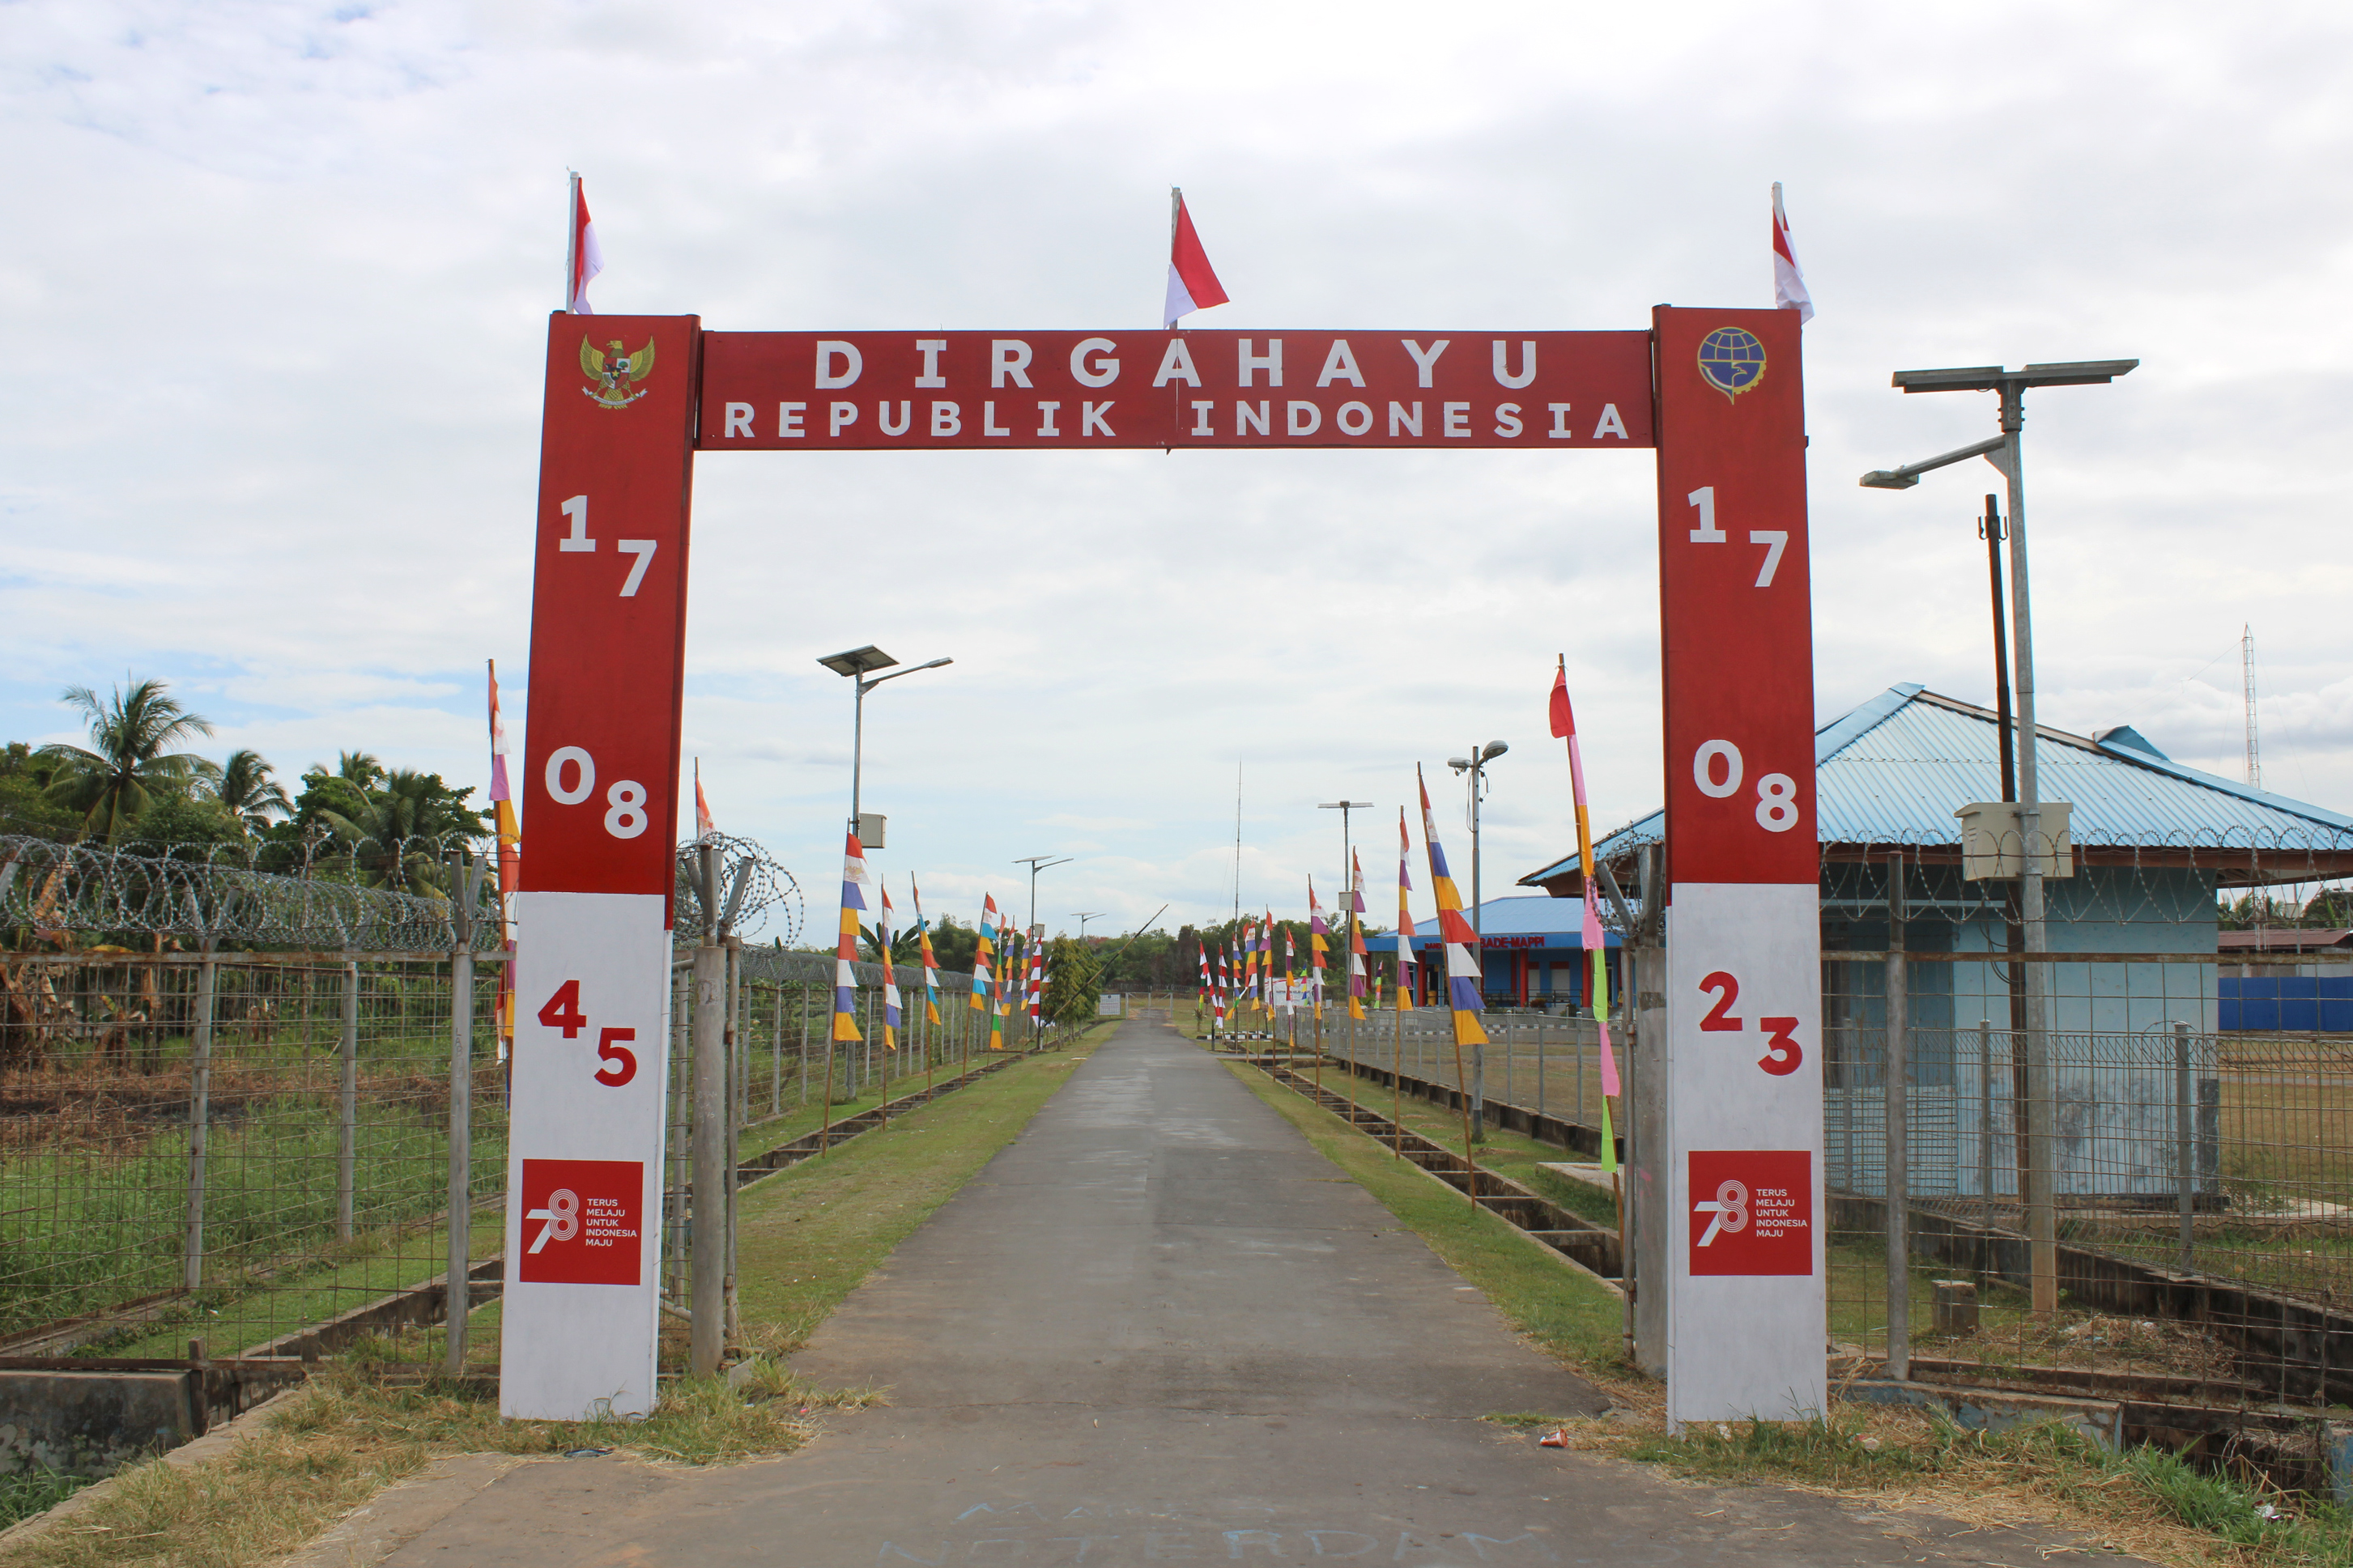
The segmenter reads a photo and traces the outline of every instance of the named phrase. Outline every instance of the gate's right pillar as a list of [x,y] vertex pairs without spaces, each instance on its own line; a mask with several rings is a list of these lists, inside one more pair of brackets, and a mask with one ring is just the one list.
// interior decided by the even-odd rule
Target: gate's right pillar
[[1805,1417],[1824,1409],[1826,1336],[1818,887],[1811,644],[1799,323],[1795,311],[1658,308],[1652,323],[1659,482],[1668,896],[1664,1049],[1642,1062],[1665,1141],[1653,1165],[1663,1187],[1664,1268],[1641,1289],[1662,1287],[1670,1421]]

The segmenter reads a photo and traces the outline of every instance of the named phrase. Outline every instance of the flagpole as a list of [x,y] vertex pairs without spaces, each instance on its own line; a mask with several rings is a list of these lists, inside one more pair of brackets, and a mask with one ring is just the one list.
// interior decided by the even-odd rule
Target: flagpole
[[574,282],[577,276],[579,229],[578,222],[580,178],[576,172],[567,170],[566,258],[562,313],[574,313]]
[[[1402,1019],[1403,1011],[1402,995],[1406,965],[1400,962],[1397,967],[1396,995],[1393,1001],[1396,1020],[1392,1080],[1393,1095],[1393,1157],[1401,1159],[1402,1121],[1401,1116]],[[1401,952],[1405,940],[1401,931],[1398,938]]]

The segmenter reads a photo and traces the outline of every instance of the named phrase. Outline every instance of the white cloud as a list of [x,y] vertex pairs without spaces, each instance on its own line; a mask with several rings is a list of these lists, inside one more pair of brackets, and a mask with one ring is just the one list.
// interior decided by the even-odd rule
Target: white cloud
[[[2036,395],[2027,433],[2040,685],[2049,721],[2078,730],[2129,721],[2187,762],[2234,773],[2243,748],[2234,660],[2196,671],[2252,623],[2262,661],[2267,783],[2341,808],[2353,802],[2353,691],[2343,641],[2348,384],[2346,22],[2334,7],[2272,6],[2262,27],[2192,5],[1428,6],[1198,5],[1178,14],[1098,3],[316,5],[19,2],[0,12],[11,374],[0,379],[0,711],[13,735],[58,731],[57,686],[158,673],[288,772],[354,745],[480,782],[481,660],[500,660],[518,751],[527,716],[528,561],[543,314],[556,299],[564,168],[584,169],[610,263],[596,296],[607,310],[699,310],[715,327],[1148,325],[1160,287],[1166,184],[1181,182],[1234,300],[1220,324],[1640,326],[1655,300],[1765,302],[1765,185],[1781,178],[1821,313],[1807,332],[1820,706],[1833,712],[1901,679],[1980,700],[1990,689],[1981,551],[1969,524],[1992,470],[1952,470],[1899,496],[1857,489],[1853,476],[1989,434],[1988,399],[1893,394],[1895,366],[2138,354],[2145,365],[2117,385]],[[1647,811],[1658,796],[1654,527],[1648,458],[1292,455],[716,458],[699,468],[685,731],[725,826],[763,837],[828,901],[848,773],[848,693],[813,658],[859,642],[958,662],[878,693],[868,710],[866,803],[892,816],[890,868],[920,868],[939,910],[1015,889],[1014,856],[1100,845],[1041,880],[1064,908],[1204,918],[1233,904],[1233,767],[1244,762],[1242,901],[1297,904],[1340,860],[1324,799],[1410,800],[1410,764],[1507,737],[1485,835],[1498,886],[1565,847],[1567,780],[1544,742],[1540,704],[1556,653],[1568,654],[1602,826]],[[1388,838],[1359,817],[1374,885],[1387,886]]]

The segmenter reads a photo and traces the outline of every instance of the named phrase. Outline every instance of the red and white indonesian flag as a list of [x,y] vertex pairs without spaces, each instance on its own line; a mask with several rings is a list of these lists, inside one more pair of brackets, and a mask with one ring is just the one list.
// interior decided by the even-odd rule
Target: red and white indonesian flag
[[1788,222],[1784,209],[1781,184],[1777,181],[1772,187],[1772,241],[1776,306],[1799,310],[1801,323],[1811,320],[1815,310],[1790,241]]
[[572,196],[569,296],[568,308],[572,313],[593,313],[586,293],[588,283],[602,272],[603,265],[600,247],[586,201],[581,181],[576,175],[572,178]]
[[717,837],[717,830],[702,787],[700,782],[698,758],[695,767],[694,785],[697,837],[698,841],[707,841]]
[[1174,213],[1171,261],[1168,269],[1163,325],[1173,328],[1183,315],[1227,302],[1228,299],[1211,267],[1192,224],[1179,190],[1172,188]]

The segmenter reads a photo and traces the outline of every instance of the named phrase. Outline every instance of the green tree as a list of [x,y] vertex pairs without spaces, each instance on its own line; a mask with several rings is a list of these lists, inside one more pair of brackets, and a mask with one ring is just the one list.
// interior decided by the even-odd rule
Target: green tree
[[269,831],[273,816],[292,816],[292,805],[283,785],[274,780],[272,766],[254,750],[239,749],[231,752],[221,765],[216,790],[218,800],[240,819],[248,833],[258,836]]
[[940,970],[967,973],[972,969],[978,941],[978,928],[960,923],[953,915],[942,915],[931,922],[931,933],[934,956]]
[[[247,841],[247,824],[222,801],[208,795],[167,797],[154,802],[127,827],[123,848],[139,855],[202,861],[219,858],[218,846],[242,847]],[[227,857],[232,864],[244,864],[243,855],[232,854]]]
[[304,775],[306,801],[315,791],[322,796],[315,818],[329,830],[363,883],[404,890],[441,889],[446,879],[440,857],[461,842],[480,841],[490,834],[481,814],[463,805],[473,787],[451,788],[437,774],[403,769],[383,773],[381,787],[364,790],[343,774],[329,776],[317,770]]
[[[920,934],[913,928],[894,932],[891,944],[891,962],[901,971],[918,962],[920,954]],[[860,926],[860,949],[865,962],[880,964],[881,961],[881,951],[876,926]],[[922,978],[919,973],[916,978],[919,984]]]
[[350,782],[364,792],[386,778],[388,771],[379,759],[363,751],[346,751],[340,752],[334,776]]
[[47,791],[50,801],[81,814],[85,833],[111,844],[154,798],[187,795],[219,774],[218,766],[197,755],[170,749],[214,731],[210,723],[170,698],[164,682],[152,679],[114,689],[107,700],[87,687],[67,687],[59,699],[88,720],[90,749],[61,744],[43,748],[40,755],[59,764],[58,775]]
[[47,787],[54,783],[61,764],[36,752],[27,742],[11,742],[0,751],[0,833],[26,835],[68,842],[79,832],[79,821],[75,813],[47,799]]
[[1102,967],[1090,942],[1060,936],[1047,945],[1049,977],[1040,1005],[1047,1019],[1080,1028],[1095,1019],[1102,992]]

